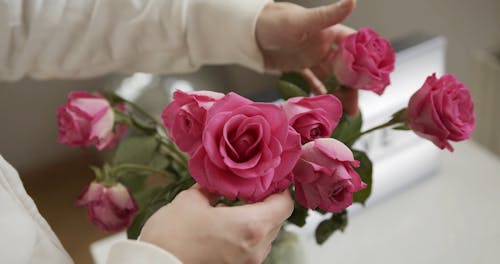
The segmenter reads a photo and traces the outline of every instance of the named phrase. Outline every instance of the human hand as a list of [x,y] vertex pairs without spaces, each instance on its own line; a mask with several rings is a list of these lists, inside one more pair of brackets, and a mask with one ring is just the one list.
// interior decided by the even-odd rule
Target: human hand
[[[309,9],[290,3],[271,3],[265,6],[257,21],[256,32],[256,38],[263,55],[266,69],[272,71],[300,71],[311,85],[312,91],[316,94],[326,94],[326,89],[322,82],[328,78],[329,72],[325,72],[325,66],[335,53],[334,47],[346,36],[356,31],[339,23],[351,13],[356,4],[356,0],[342,0],[333,4]],[[354,115],[358,112],[357,103],[358,90],[350,89],[338,90],[336,94],[343,103],[345,114]]]
[[145,242],[151,243],[167,250],[186,264],[195,263],[217,263],[246,264],[261,263],[271,250],[271,243],[276,237],[283,223],[291,214],[293,210],[293,202],[288,191],[270,196],[261,202],[233,207],[220,206],[214,207],[212,205],[218,197],[207,193],[197,185],[182,192],[169,204],[157,211],[145,224],[140,239]]

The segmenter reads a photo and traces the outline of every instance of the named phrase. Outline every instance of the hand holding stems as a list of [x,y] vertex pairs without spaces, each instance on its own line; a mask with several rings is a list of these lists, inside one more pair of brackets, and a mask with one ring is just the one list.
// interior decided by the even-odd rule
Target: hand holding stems
[[[289,3],[270,3],[263,10],[257,21],[256,38],[262,52],[266,68],[271,71],[300,71],[307,80],[315,94],[324,94],[328,91],[325,86],[320,80],[326,79],[325,71],[321,67],[335,52],[334,47],[345,37],[355,32],[355,30],[340,24],[352,11],[356,4],[356,0],[342,0],[333,4],[309,9]],[[332,92],[343,102],[345,113],[352,116],[356,115],[358,110],[357,105],[358,92],[354,89],[343,88]]]
[[233,207],[229,207],[219,204],[215,207],[213,206],[219,197],[206,192],[197,185],[191,188],[180,193],[170,204],[166,205],[156,212],[145,224],[141,235],[140,240],[156,245],[167,250],[175,255],[184,263],[233,263],[237,264],[260,263],[265,259],[271,249],[271,243],[276,237],[283,223],[291,214],[293,210],[293,201],[288,191],[272,195],[261,202]]

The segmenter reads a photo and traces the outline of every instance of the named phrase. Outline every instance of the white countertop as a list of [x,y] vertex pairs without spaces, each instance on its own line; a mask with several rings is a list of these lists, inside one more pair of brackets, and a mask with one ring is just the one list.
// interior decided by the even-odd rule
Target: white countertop
[[344,233],[336,233],[322,246],[317,246],[311,236],[301,238],[305,251],[307,263],[321,264],[326,263],[358,264],[365,263],[409,263],[500,263],[500,160],[473,142],[454,144],[456,148],[454,154],[443,150],[440,169],[436,176],[417,183],[413,186],[386,199],[357,212],[349,220],[349,225]]

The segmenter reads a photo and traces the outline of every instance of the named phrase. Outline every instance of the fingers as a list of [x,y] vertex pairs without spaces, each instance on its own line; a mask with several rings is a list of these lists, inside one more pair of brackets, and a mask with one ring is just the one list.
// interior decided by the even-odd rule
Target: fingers
[[359,110],[358,107],[358,89],[350,88],[343,88],[333,91],[334,95],[338,97],[341,100],[343,108],[344,113],[349,116],[355,116],[357,115]]
[[305,20],[306,30],[311,31],[317,31],[329,27],[338,23],[342,21],[351,13],[355,6],[356,2],[355,0],[341,0],[336,3],[330,5],[317,7],[316,8],[308,9],[306,15]]
[[325,94],[328,92],[323,84],[315,75],[310,69],[304,69],[300,71],[301,75],[306,79],[309,84],[311,88],[312,93],[315,95],[320,95]]
[[341,24],[338,24],[333,26],[328,30],[331,30],[333,33],[333,41],[335,44],[339,44],[342,40],[343,39],[349,35],[356,33],[356,30]]
[[288,190],[281,193],[274,194],[268,197],[263,201],[252,204],[246,205],[239,207],[244,210],[248,210],[249,213],[261,216],[264,218],[267,218],[273,222],[281,224],[285,220],[292,214],[294,207],[293,201],[290,194]]
[[199,201],[201,205],[206,205],[211,206],[215,204],[219,198],[219,195],[212,193],[208,192],[206,189],[202,188],[199,184],[195,184],[190,188],[189,189],[184,191],[178,195],[182,197],[187,196],[187,199],[192,199],[192,201]]

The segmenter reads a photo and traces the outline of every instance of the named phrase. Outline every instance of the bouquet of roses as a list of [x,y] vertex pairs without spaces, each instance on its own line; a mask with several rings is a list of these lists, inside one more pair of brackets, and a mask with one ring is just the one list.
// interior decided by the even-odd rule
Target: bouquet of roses
[[412,130],[418,135],[431,141],[439,148],[454,151],[449,141],[461,141],[469,138],[474,126],[473,104],[468,88],[449,73],[439,78],[434,74],[429,76],[422,86],[411,98],[407,107],[393,114],[386,123],[361,132],[362,119],[357,106],[357,90],[366,90],[381,94],[390,83],[390,74],[394,69],[395,55],[390,43],[371,30],[366,28],[345,38],[325,60],[324,64],[312,70],[322,81],[326,91],[313,90],[316,95],[311,96],[310,82],[299,73],[285,73],[279,81],[279,90],[286,101],[279,103],[254,102],[235,93],[223,94],[207,91],[190,92],[176,91],[171,102],[162,113],[162,123],[135,104],[112,93],[90,94],[86,92],[74,92],[69,95],[67,103],[58,109],[59,141],[71,146],[94,146],[99,150],[111,148],[118,144],[113,160],[100,168],[92,167],[96,178],[79,196],[77,205],[87,207],[89,219],[100,228],[107,231],[117,231],[128,228],[128,237],[136,239],[143,224],[157,209],[170,202],[182,191],[197,183],[207,190],[220,196],[219,202],[231,205],[261,201],[271,194],[289,189],[295,200],[295,209],[288,222],[303,227],[309,210],[315,210],[323,214],[330,214],[316,227],[316,241],[322,244],[335,230],[343,230],[347,224],[346,209],[354,203],[364,203],[370,197],[372,181],[372,164],[366,153],[352,148],[357,139],[370,132],[387,127],[402,130]]

